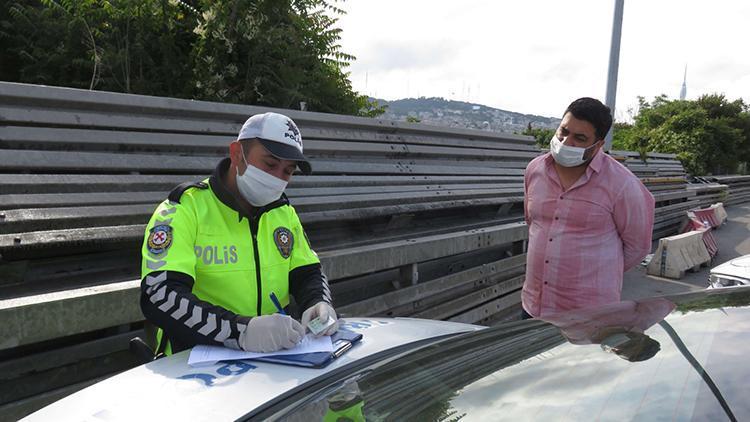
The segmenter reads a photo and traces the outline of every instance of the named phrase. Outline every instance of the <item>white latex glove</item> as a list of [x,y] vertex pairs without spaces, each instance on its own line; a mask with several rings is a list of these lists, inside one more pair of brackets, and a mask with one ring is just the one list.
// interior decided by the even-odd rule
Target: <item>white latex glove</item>
[[323,332],[316,336],[331,335],[338,330],[338,319],[335,311],[332,306],[325,302],[318,302],[318,303],[310,307],[302,314],[301,323],[303,327],[307,327],[308,323],[313,319],[317,317],[326,322],[329,316],[337,321],[333,325]]
[[239,342],[240,347],[245,351],[260,352],[266,353],[286,349],[292,348],[298,344],[305,334],[305,330],[304,326],[294,319],[287,315],[275,314],[265,315],[252,318],[247,327],[240,335]]

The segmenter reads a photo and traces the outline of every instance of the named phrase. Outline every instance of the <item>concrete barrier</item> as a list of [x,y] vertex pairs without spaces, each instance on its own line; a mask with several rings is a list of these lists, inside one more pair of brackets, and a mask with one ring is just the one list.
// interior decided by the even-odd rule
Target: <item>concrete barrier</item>
[[714,235],[712,227],[706,222],[700,220],[694,217],[691,218],[689,218],[683,231],[684,233],[694,231],[698,231],[702,233],[702,238],[708,252],[711,257],[712,258],[718,253],[718,244]]
[[695,230],[689,232],[660,239],[659,244],[653,258],[647,268],[647,274],[677,279],[683,278],[685,270],[696,268],[710,261],[711,257],[707,249],[703,240],[704,231]]
[[688,212],[688,217],[692,219],[696,219],[704,223],[712,228],[717,228],[721,226],[722,222],[718,217],[716,213],[716,209],[712,206],[711,207],[699,209],[694,209]]
[[714,209],[717,219],[719,220],[720,224],[724,224],[727,220],[728,216],[724,208],[723,203],[719,202],[712,205],[710,207]]

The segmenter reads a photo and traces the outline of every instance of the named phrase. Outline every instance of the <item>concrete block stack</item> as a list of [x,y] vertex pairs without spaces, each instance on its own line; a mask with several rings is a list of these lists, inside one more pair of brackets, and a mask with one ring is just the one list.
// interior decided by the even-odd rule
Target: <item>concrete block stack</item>
[[724,202],[726,206],[728,206],[745,203],[750,201],[750,175],[724,175],[722,176],[711,176],[705,178],[718,183],[723,184],[728,186],[728,197]]
[[685,223],[687,211],[700,205],[700,203],[696,198],[696,192],[687,188],[687,175],[681,163],[677,159],[675,154],[650,153],[644,158],[639,153],[630,151],[612,151],[611,155],[623,164],[635,174],[654,195],[656,203],[654,228],[653,235],[654,239],[678,233]]

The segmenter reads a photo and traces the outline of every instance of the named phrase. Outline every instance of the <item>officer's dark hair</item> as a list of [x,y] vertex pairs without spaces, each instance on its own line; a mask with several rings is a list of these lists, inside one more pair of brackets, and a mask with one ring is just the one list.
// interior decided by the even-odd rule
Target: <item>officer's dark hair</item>
[[248,157],[252,147],[255,146],[253,145],[260,142],[257,138],[248,138],[250,139],[245,139],[239,140],[239,141],[242,146],[245,157]]
[[595,129],[595,133],[598,140],[604,139],[612,124],[612,116],[610,108],[596,99],[588,97],[582,97],[572,102],[563,113],[563,117],[569,112],[577,119],[587,121],[593,125]]

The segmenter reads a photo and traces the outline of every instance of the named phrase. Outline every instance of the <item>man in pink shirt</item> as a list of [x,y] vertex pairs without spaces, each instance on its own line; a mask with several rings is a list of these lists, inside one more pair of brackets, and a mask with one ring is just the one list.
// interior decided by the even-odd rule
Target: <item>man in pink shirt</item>
[[626,168],[601,150],[612,121],[610,109],[599,101],[591,98],[580,98],[569,105],[557,130],[550,142],[550,152],[532,160],[525,170],[525,216],[529,231],[526,277],[522,293],[523,318],[540,317],[559,312],[620,301],[623,273],[636,265],[650,252],[654,217],[654,198],[637,177]]

